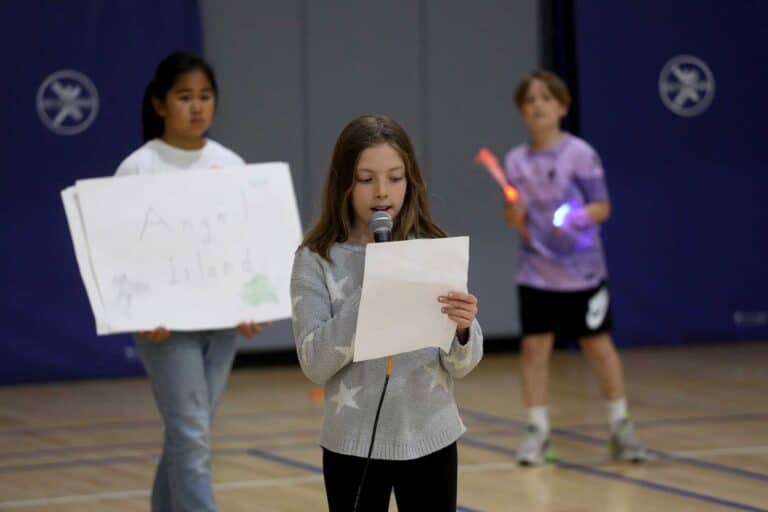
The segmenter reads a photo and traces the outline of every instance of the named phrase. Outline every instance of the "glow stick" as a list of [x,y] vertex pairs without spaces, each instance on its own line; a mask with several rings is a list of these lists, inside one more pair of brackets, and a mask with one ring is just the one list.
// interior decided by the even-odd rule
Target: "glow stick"
[[491,151],[486,148],[481,148],[473,161],[478,164],[483,165],[503,190],[506,200],[511,203],[517,201],[519,198],[519,193],[517,189],[508,183],[500,166],[496,157]]

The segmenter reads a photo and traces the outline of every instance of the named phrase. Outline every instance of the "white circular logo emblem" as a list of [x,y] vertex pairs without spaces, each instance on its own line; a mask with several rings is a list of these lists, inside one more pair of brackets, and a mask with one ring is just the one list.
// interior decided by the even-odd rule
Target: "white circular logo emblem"
[[36,102],[38,115],[45,126],[59,135],[73,135],[83,132],[92,124],[98,113],[99,101],[97,89],[91,81],[83,74],[73,70],[59,70],[47,77],[41,85],[37,93]]
[[703,113],[713,101],[715,93],[715,82],[713,74],[708,66],[699,58],[689,55],[679,55],[668,61],[661,71],[659,78],[659,92],[662,100],[666,107],[677,115],[685,117],[692,117]]

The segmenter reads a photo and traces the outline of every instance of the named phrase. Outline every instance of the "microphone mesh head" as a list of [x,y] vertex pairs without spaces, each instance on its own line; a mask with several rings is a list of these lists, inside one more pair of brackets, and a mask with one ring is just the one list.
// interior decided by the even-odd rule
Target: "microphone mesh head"
[[388,232],[392,230],[393,225],[393,221],[391,216],[387,212],[383,211],[375,211],[371,216],[369,220],[369,226],[370,230],[374,233],[384,231]]

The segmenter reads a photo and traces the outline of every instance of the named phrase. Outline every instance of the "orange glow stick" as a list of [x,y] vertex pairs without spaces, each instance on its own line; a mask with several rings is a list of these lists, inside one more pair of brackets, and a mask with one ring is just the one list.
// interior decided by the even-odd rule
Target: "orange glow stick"
[[511,203],[517,201],[519,198],[519,194],[518,190],[507,182],[503,172],[496,157],[491,151],[486,148],[481,148],[473,161],[478,164],[483,165],[503,190],[506,200]]

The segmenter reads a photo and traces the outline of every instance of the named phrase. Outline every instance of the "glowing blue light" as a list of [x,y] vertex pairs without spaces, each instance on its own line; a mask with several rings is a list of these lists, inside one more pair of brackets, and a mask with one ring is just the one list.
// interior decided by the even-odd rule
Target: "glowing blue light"
[[565,203],[558,208],[555,212],[553,216],[553,222],[552,220],[554,226],[559,228],[563,226],[566,217],[572,208],[569,204]]

